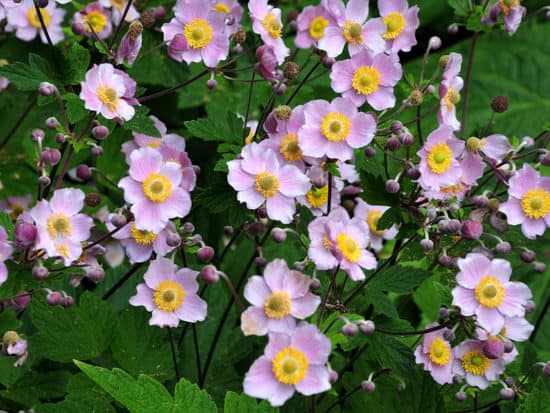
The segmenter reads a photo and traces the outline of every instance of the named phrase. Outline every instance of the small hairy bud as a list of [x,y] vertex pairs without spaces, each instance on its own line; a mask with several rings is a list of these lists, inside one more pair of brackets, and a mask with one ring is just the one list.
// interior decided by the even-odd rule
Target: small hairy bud
[[76,176],[80,179],[84,181],[91,179],[92,175],[92,173],[90,169],[87,165],[83,164],[82,164],[77,167],[76,172]]
[[356,324],[352,323],[347,323],[342,327],[341,331],[345,336],[350,337],[355,336],[358,332],[359,330]]
[[525,249],[521,252],[520,257],[524,262],[529,263],[533,262],[536,258],[536,254],[534,251],[527,249]]
[[208,79],[206,83],[206,87],[210,90],[216,89],[218,86],[218,81],[217,83],[216,79]]
[[359,327],[360,331],[364,334],[369,335],[375,332],[375,323],[371,320],[364,320],[359,323]]
[[93,138],[94,138],[98,140],[102,140],[106,138],[109,134],[109,130],[106,126],[102,125],[100,125],[93,128],[92,129],[91,133]]
[[286,78],[290,80],[295,79],[300,73],[300,69],[298,65],[294,62],[290,61],[283,66],[283,73],[285,77]]
[[512,248],[510,243],[505,241],[498,243],[495,247],[495,252],[499,253],[500,254],[508,254],[511,252]]
[[409,98],[409,102],[414,106],[417,106],[422,104],[423,102],[423,95],[421,91],[417,89],[416,89],[412,91]]
[[66,296],[62,298],[61,302],[61,306],[67,308],[68,308],[74,305],[74,298],[70,296]]
[[287,92],[287,85],[284,83],[274,83],[272,86],[272,88],[275,93],[275,94],[280,96]]
[[46,297],[46,301],[48,305],[55,306],[59,305],[61,304],[62,296],[59,292],[55,291],[51,291],[53,292],[48,293]]
[[443,337],[446,341],[451,342],[455,339],[455,333],[450,329],[446,329],[443,333]]
[[456,35],[458,33],[459,29],[458,25],[456,23],[452,23],[454,24],[449,25],[447,29],[448,34],[452,35]]
[[434,242],[429,239],[424,239],[420,241],[420,246],[427,252],[433,250],[434,246]]
[[435,93],[435,89],[434,85],[430,84],[426,89],[426,93],[430,95],[434,94]]
[[524,307],[527,314],[532,313],[536,310],[536,306],[533,300],[528,300],[525,305]]
[[171,247],[178,247],[181,243],[181,238],[179,234],[175,232],[170,232],[167,234],[167,238],[166,240],[167,244]]
[[97,283],[104,279],[105,275],[105,272],[103,268],[99,266],[94,266],[87,274],[88,278]]
[[386,145],[387,149],[388,149],[391,151],[396,151],[400,148],[401,144],[398,138],[394,137],[391,137],[387,140]]
[[271,232],[271,236],[274,242],[279,243],[283,243],[286,239],[286,232],[283,230],[279,228],[274,228]]
[[400,188],[400,186],[398,182],[394,180],[388,180],[386,183],[386,188],[387,192],[391,193],[395,193],[399,192]]
[[66,139],[65,135],[62,133],[56,133],[55,137],[56,143],[61,144],[65,143]]
[[47,278],[49,274],[49,272],[47,268],[40,263],[39,263],[32,268],[32,273],[33,277],[39,280],[43,280]]
[[501,95],[497,95],[492,99],[491,106],[492,110],[497,113],[502,113],[504,112],[508,109],[509,105],[509,101],[507,97]]
[[319,279],[317,278],[313,278],[311,281],[310,286],[310,290],[314,291],[318,290],[321,286],[321,283]]
[[499,339],[489,339],[483,343],[482,350],[484,355],[490,359],[498,359],[503,356],[504,350],[504,346],[503,342]]
[[550,377],[550,360],[548,363],[547,361],[543,368],[543,375],[546,377]]
[[391,132],[395,134],[399,134],[403,128],[403,125],[401,121],[396,120],[391,123],[390,128]]
[[456,401],[462,402],[466,400],[467,399],[467,395],[464,391],[460,391],[455,394]]
[[400,135],[399,134],[399,139],[402,144],[408,146],[414,143],[414,137],[411,133],[407,132]]
[[370,380],[365,380],[361,382],[361,387],[363,390],[364,391],[368,393],[373,393],[375,390],[376,386],[374,382]]
[[322,65],[326,68],[330,70],[336,61],[335,59],[330,57],[326,55],[324,55],[321,59]]
[[147,9],[141,13],[140,20],[143,25],[142,29],[143,31],[143,27],[148,28],[152,27],[154,25],[155,21],[155,9]]
[[273,111],[274,116],[279,120],[285,121],[289,120],[292,114],[292,110],[290,106],[286,105],[281,105],[276,107]]
[[450,314],[448,308],[444,307],[441,307],[439,310],[439,318],[443,320],[448,319]]
[[56,87],[52,84],[48,82],[41,82],[39,86],[38,91],[40,95],[47,97],[51,96],[54,92]]
[[534,265],[534,271],[538,273],[544,273],[546,269],[546,264],[542,262],[535,262]]
[[45,127],[48,129],[52,130],[56,128],[56,127],[60,125],[58,121],[54,116],[47,118],[45,122]]
[[41,161],[49,165],[55,165],[60,162],[61,157],[61,153],[58,149],[52,148],[46,148],[45,150],[41,152],[40,157]]
[[438,258],[438,260],[439,264],[444,267],[448,268],[452,267],[453,263],[453,259],[450,257],[446,255],[443,255]]
[[37,230],[35,226],[27,222],[21,220],[15,225],[14,232],[14,241],[15,245],[19,248],[27,248],[33,245],[36,239],[37,235]]
[[365,156],[371,158],[375,156],[376,156],[376,152],[375,148],[371,147],[367,147],[364,151]]
[[437,36],[434,36],[429,39],[429,48],[433,50],[437,50],[441,47],[442,43],[441,38]]
[[419,179],[421,174],[420,170],[418,166],[415,166],[406,170],[406,174],[411,180],[415,180]]
[[504,342],[504,349],[503,347],[504,353],[511,353],[514,349],[514,344],[509,340],[508,340]]
[[99,146],[93,146],[91,149],[91,154],[98,157],[102,155],[103,155],[103,148],[102,148]]
[[209,284],[213,284],[219,281],[219,276],[218,271],[214,265],[207,265],[200,271],[200,275],[203,280],[207,283]]
[[241,44],[245,42],[246,40],[246,32],[242,29],[238,29],[232,36],[232,40],[236,43]]
[[100,204],[101,200],[101,197],[99,193],[93,192],[95,193],[90,193],[85,196],[85,204],[90,207],[95,207]]
[[38,179],[39,186],[40,185],[44,187],[49,186],[51,182],[50,178],[47,176],[40,176]]
[[489,200],[486,196],[482,195],[478,195],[480,196],[475,196],[471,198],[471,202],[478,208],[487,208],[489,205]]
[[304,264],[302,262],[298,261],[297,261],[292,264],[292,268],[297,271],[303,272],[305,268]]
[[500,391],[500,395],[501,399],[506,400],[513,400],[515,396],[515,393],[513,389],[509,388],[502,388]]
[[215,253],[214,249],[213,248],[209,246],[205,246],[200,248],[197,253],[197,259],[203,263],[207,263],[214,257]]
[[124,215],[120,214],[116,214],[112,216],[111,220],[111,224],[118,228],[119,228],[127,224],[127,219]]
[[256,266],[260,267],[264,267],[267,263],[267,260],[263,257],[257,257],[255,260],[255,262]]
[[155,10],[155,18],[159,20],[163,19],[165,18],[167,14],[166,10],[164,6],[157,6]]
[[31,140],[35,142],[39,141],[37,140],[42,140],[45,136],[45,134],[43,130],[38,128],[31,130]]
[[539,160],[540,163],[544,166],[550,166],[550,152],[546,152],[540,155]]
[[234,231],[233,227],[231,226],[224,226],[223,231],[225,235],[229,235],[229,236],[233,235]]
[[481,222],[476,220],[469,220],[464,222],[461,229],[461,234],[463,238],[471,240],[476,240],[480,238],[483,233],[483,227]]
[[182,227],[184,233],[189,234],[190,234],[194,233],[195,229],[195,225],[190,222],[185,222]]
[[338,381],[338,373],[332,370],[329,373],[329,382],[332,386],[333,385]]
[[250,224],[248,228],[248,231],[251,235],[256,236],[260,235],[265,229],[266,225],[262,222],[257,221]]
[[84,35],[87,31],[86,27],[83,23],[77,22],[73,22],[71,25],[71,29],[74,34],[78,36],[80,35]]
[[521,141],[521,145],[526,148],[529,148],[535,145],[533,144],[535,143],[533,138],[528,136],[524,136]]
[[265,207],[261,207],[257,209],[257,213],[258,217],[263,218],[267,218],[267,209]]

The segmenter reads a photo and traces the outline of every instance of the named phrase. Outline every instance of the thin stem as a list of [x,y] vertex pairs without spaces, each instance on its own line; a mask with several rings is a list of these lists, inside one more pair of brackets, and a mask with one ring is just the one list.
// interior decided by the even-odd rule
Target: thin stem
[[14,125],[0,144],[0,151],[4,148],[24,121],[30,112],[34,107],[36,103],[35,95],[31,94],[30,98],[30,102]]
[[446,324],[440,324],[442,325],[435,326],[427,329],[414,331],[399,331],[387,330],[381,327],[376,326],[376,331],[384,334],[401,336],[422,335],[448,327],[448,325]]
[[177,359],[172,332],[171,328],[170,327],[166,330],[168,330],[168,334],[170,343],[172,358],[176,375],[176,379],[179,383],[180,378],[180,374]]
[[111,238],[115,233],[121,230],[124,226],[125,225],[118,227],[117,227],[111,231],[104,235],[94,242],[83,247],[83,251],[87,250],[104,241]]
[[467,118],[468,102],[469,92],[471,84],[471,79],[473,63],[475,51],[479,34],[478,32],[475,32],[472,37],[472,41],[469,52],[465,81],[464,90],[462,110],[461,135],[466,138],[467,128]]
[[190,84],[208,74],[211,71],[207,69],[194,76],[194,77],[176,85],[171,87],[152,94],[140,97],[138,100],[141,103],[156,99],[171,93]]
[[422,144],[423,146],[423,141],[421,123],[421,106],[420,104],[417,108],[417,113],[416,122],[418,138],[421,146]]
[[324,413],[329,413],[334,408],[338,405],[344,402],[347,398],[361,389],[361,384],[357,384],[353,389],[348,392],[345,393],[337,399],[330,405],[327,408]]
[[110,41],[108,46],[108,50],[110,50],[114,44],[119,34],[130,8],[133,2],[133,0],[128,0],[128,1],[121,17],[119,24],[118,24],[114,34]]
[[327,207],[327,211],[325,215],[326,215],[330,214],[331,210],[332,191],[333,181],[333,177],[331,173],[329,173],[328,176],[328,188]]
[[196,326],[194,323],[192,326],[193,338],[195,355],[197,372],[197,376],[199,379],[202,375],[201,369],[201,365],[200,352],[198,342],[198,338],[196,330]]
[[294,98],[302,87],[304,85],[314,72],[321,64],[322,63],[320,59],[316,63],[304,77],[297,86],[296,88],[291,95],[287,100],[285,104],[289,105]]
[[247,135],[246,133],[248,120],[250,111],[250,107],[252,98],[253,87],[255,78],[255,70],[252,71],[251,81],[249,87],[245,117],[243,131],[243,140],[246,140]]
[[55,187],[56,190],[60,188],[62,184],[65,175],[68,169],[69,164],[73,154],[74,154],[74,147],[71,145],[68,152],[64,162],[60,173],[57,179]]
[[34,5],[37,16],[38,16],[42,31],[43,31],[47,40],[48,45],[53,48],[54,46],[46,26],[42,15],[40,7],[38,5],[36,0],[33,0]]
[[478,412],[478,392],[475,392],[473,403],[473,412],[476,413]]
[[544,305],[536,320],[533,332],[529,340],[532,342],[534,342],[536,335],[540,328],[547,312],[550,306],[550,293],[547,297]]
[[130,277],[144,264],[142,263],[138,263],[133,266],[122,278],[117,281],[113,287],[112,287],[103,295],[102,300],[106,300],[112,296]]
[[336,279],[337,274],[340,268],[338,265],[332,272],[330,281],[325,294],[322,298],[321,304],[319,310],[319,315],[317,321],[317,326],[320,326],[327,301],[333,287],[334,287]]

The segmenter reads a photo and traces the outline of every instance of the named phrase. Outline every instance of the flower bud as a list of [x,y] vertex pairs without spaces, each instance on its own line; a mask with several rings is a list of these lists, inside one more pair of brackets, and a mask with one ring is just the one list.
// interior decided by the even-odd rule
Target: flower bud
[[394,180],[388,180],[386,183],[386,188],[387,192],[392,193],[398,193],[400,189],[400,186],[398,182]]
[[361,382],[361,387],[363,390],[364,391],[368,393],[372,393],[374,392],[376,387],[374,382],[370,380],[365,380]]
[[251,235],[256,236],[260,235],[265,229],[265,224],[262,222],[257,221],[252,223],[251,223],[248,228],[248,231]]
[[36,142],[39,140],[40,140],[44,139],[45,135],[44,131],[42,129],[36,128],[31,131],[31,140],[35,142]]
[[411,180],[415,180],[419,179],[421,174],[418,166],[414,166],[406,170],[406,174]]
[[100,266],[94,266],[88,271],[87,276],[88,278],[97,283],[104,279],[105,273],[104,269]]
[[524,262],[529,263],[533,262],[536,258],[536,254],[534,251],[527,249],[525,249],[521,252],[520,257]]
[[501,399],[506,400],[513,400],[515,396],[515,393],[513,389],[509,388],[502,388],[500,391],[500,395]]
[[209,246],[205,246],[200,248],[197,253],[197,258],[200,262],[204,263],[208,263],[214,256],[215,252],[213,248]]
[[25,309],[28,305],[31,299],[31,294],[30,294],[26,291],[22,290],[17,293],[17,295],[10,300],[10,304],[14,309],[17,313]]
[[211,284],[217,283],[219,280],[219,276],[218,271],[214,265],[208,265],[204,267],[201,269],[200,274],[201,277],[206,283]]
[[481,195],[479,196],[475,196],[471,198],[472,205],[473,204],[478,208],[487,208],[489,205],[489,199],[485,196]]
[[271,232],[271,236],[274,242],[279,243],[283,243],[286,239],[286,232],[283,230],[279,228],[274,228]]
[[508,109],[509,105],[509,101],[507,97],[501,95],[497,95],[492,99],[491,106],[492,110],[497,113],[502,113],[504,112]]
[[527,314],[532,313],[536,310],[536,305],[534,301],[530,300],[528,300],[525,305],[524,307]]
[[326,55],[324,55],[321,59],[322,65],[326,68],[330,70],[336,61],[335,59],[330,57]]
[[458,25],[456,23],[452,23],[454,24],[449,25],[447,29],[448,34],[452,35],[456,35],[458,33],[459,29]]
[[233,235],[234,231],[233,227],[231,226],[224,226],[223,231],[225,235],[229,235],[229,236]]
[[181,238],[179,234],[175,232],[169,232],[166,239],[166,243],[171,247],[178,247],[181,243]]
[[206,85],[207,89],[212,90],[217,88],[218,84],[218,82],[214,79],[209,79],[208,81],[207,79]]
[[187,42],[183,34],[178,33],[173,37],[168,46],[168,51],[169,55],[177,55],[187,50]]
[[448,268],[452,267],[453,263],[453,262],[452,258],[446,255],[443,255],[438,258],[438,260],[439,264],[444,267]]
[[81,35],[83,35],[87,33],[87,30],[84,24],[80,22],[73,22],[71,25],[71,29],[74,34],[78,36]]
[[399,137],[400,143],[402,143],[404,145],[408,146],[414,143],[414,137],[411,133],[407,132],[402,134]]
[[506,220],[499,217],[496,213],[492,213],[489,217],[489,223],[492,228],[501,233],[506,231],[508,228],[508,224]]
[[430,205],[426,207],[426,215],[430,220],[434,220],[437,216],[437,210],[435,206],[431,205]]
[[427,252],[433,250],[434,246],[434,242],[429,239],[424,239],[420,241],[420,246]]
[[46,148],[45,150],[41,152],[40,157],[41,161],[49,165],[55,165],[60,162],[61,157],[61,153],[58,149],[52,148]]
[[550,166],[550,152],[546,152],[539,156],[539,162],[544,166]]
[[259,267],[263,267],[267,264],[267,260],[263,257],[256,257],[255,262],[256,266]]
[[365,156],[371,158],[375,156],[376,156],[376,152],[375,148],[371,147],[367,147],[364,151]]
[[236,43],[244,43],[246,40],[246,32],[242,29],[238,29],[232,36],[232,40]]
[[45,122],[45,127],[48,129],[52,130],[59,126],[60,125],[58,121],[54,116],[47,118]]
[[65,143],[66,139],[65,135],[62,133],[56,133],[55,137],[56,143],[61,144]]
[[304,271],[305,267],[303,263],[299,261],[297,261],[292,264],[292,268],[297,271],[302,272]]
[[48,278],[49,272],[47,268],[40,263],[39,263],[32,268],[32,274],[35,279],[40,280],[44,280]]
[[417,89],[414,89],[411,93],[409,98],[409,102],[414,106],[417,106],[422,104],[423,102],[423,95],[421,91]]
[[495,247],[495,251],[500,254],[507,254],[511,252],[512,248],[509,242],[506,242],[505,241],[498,243]]
[[86,194],[85,199],[85,204],[90,207],[95,207],[99,205],[101,201],[101,197],[99,193],[94,192],[92,193]]
[[356,335],[358,332],[358,328],[356,324],[349,322],[343,326],[341,330],[342,334],[343,334],[348,337],[352,337]]
[[450,213],[455,214],[459,212],[460,210],[460,204],[456,203],[458,202],[454,202],[449,205],[448,209]]
[[194,245],[201,244],[202,242],[202,236],[200,234],[196,234],[192,236],[192,241]]
[[485,356],[491,359],[497,359],[501,358],[504,352],[504,346],[503,342],[499,339],[491,339],[491,338],[483,343],[482,350]]
[[40,95],[47,97],[51,96],[54,92],[56,87],[52,84],[48,82],[41,82],[39,86],[38,91]]
[[283,66],[283,73],[286,79],[292,80],[296,78],[300,73],[300,69],[298,65],[294,62],[290,61]]
[[391,123],[390,128],[391,132],[395,134],[399,134],[403,128],[403,125],[401,121],[396,120]]
[[189,234],[190,234],[194,233],[195,229],[195,225],[190,222],[185,222],[182,227],[184,233]]
[[140,18],[141,24],[146,28],[150,28],[154,25],[155,21],[155,9],[147,9],[141,13]]
[[534,271],[538,273],[544,273],[546,269],[546,264],[542,262],[535,262],[534,265]]
[[82,164],[77,167],[76,172],[76,176],[80,179],[84,181],[88,181],[92,177],[92,173],[90,169],[87,165],[83,164]]
[[514,345],[512,341],[508,340],[507,339],[504,343],[504,345],[503,349],[504,353],[511,353],[514,349]]
[[46,297],[46,301],[48,305],[55,306],[59,305],[61,304],[62,296],[59,292],[55,291],[51,291],[53,292],[48,293]]
[[375,332],[375,323],[371,320],[364,320],[360,322],[359,323],[359,328],[362,334],[369,335]]
[[329,373],[329,382],[332,386],[333,385],[337,382],[338,378],[338,373],[332,370]]
[[120,214],[116,214],[111,217],[111,224],[118,228],[119,228],[127,224],[127,219],[124,215]]
[[504,381],[505,382],[507,386],[514,386],[515,382],[514,378],[512,377],[506,377]]
[[278,96],[284,95],[285,92],[286,94],[287,86],[285,83],[274,83],[272,86],[272,88],[276,95],[280,95]]
[[14,231],[14,242],[17,248],[27,248],[33,245],[36,239],[37,235],[37,230],[35,226],[27,222],[23,221],[19,221],[15,226]]
[[387,141],[386,144],[386,148],[390,150],[391,151],[396,151],[400,148],[401,144],[398,138],[394,137],[390,137]]
[[105,139],[109,134],[109,130],[106,126],[102,125],[100,125],[93,128],[92,129],[91,134],[94,139],[101,140]]
[[241,44],[236,44],[232,49],[233,53],[237,54],[241,54],[243,52],[243,48]]
[[443,337],[446,341],[451,342],[456,338],[454,331],[450,329],[445,329],[445,330],[442,335],[443,335]]
[[449,318],[450,313],[448,309],[449,308],[443,307],[442,306],[439,310],[439,318],[443,320],[445,320]]
[[102,155],[103,155],[103,148],[102,148],[99,146],[93,146],[91,149],[91,154],[98,157]]
[[397,383],[396,388],[396,392],[399,394],[403,392],[405,388],[405,385],[402,383]]
[[434,36],[429,39],[428,47],[433,50],[437,50],[441,47],[442,43],[441,38],[437,36]]
[[535,145],[533,144],[535,143],[533,138],[528,136],[526,136],[522,138],[521,145],[525,148],[529,148]]
[[434,85],[430,84],[426,89],[426,93],[429,95],[431,95],[435,93],[435,89]]
[[464,222],[461,229],[461,234],[463,238],[471,240],[478,240],[483,233],[483,227],[481,222],[476,220],[469,220]]
[[464,391],[460,391],[455,394],[456,401],[462,402],[466,400],[467,399],[467,395]]
[[550,377],[550,360],[548,363],[547,361],[543,368],[543,375],[546,377]]
[[66,296],[61,298],[61,306],[68,308],[74,305],[74,298],[70,296]]
[[40,176],[38,179],[39,186],[40,185],[44,187],[49,186],[51,182],[50,178],[47,176]]
[[267,218],[267,209],[265,207],[261,207],[256,210],[257,212],[258,217],[263,218]]
[[314,291],[318,290],[321,286],[321,283],[319,279],[317,278],[313,278],[311,281],[310,286],[310,290]]

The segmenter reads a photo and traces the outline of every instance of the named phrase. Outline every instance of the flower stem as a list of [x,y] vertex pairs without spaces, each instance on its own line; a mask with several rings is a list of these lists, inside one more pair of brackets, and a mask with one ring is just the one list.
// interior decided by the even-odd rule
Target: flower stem
[[472,37],[472,40],[469,52],[467,67],[465,82],[463,99],[462,112],[461,133],[463,137],[466,137],[467,131],[467,116],[468,102],[469,92],[471,84],[471,79],[473,63],[475,51],[479,34],[478,32],[475,32]]
[[120,279],[116,282],[114,286],[112,287],[103,295],[102,300],[107,300],[111,296],[140,268],[143,264],[144,263],[137,263]]
[[251,81],[249,87],[245,117],[243,131],[243,141],[245,141],[247,136],[246,133],[248,120],[249,118],[250,108],[254,83],[255,77],[255,70],[252,71]]
[[180,378],[180,374],[177,359],[172,332],[171,328],[170,327],[166,330],[168,330],[168,334],[170,343],[172,358],[176,375],[176,379],[179,383]]
[[14,125],[0,144],[0,151],[4,148],[24,121],[30,112],[34,107],[36,103],[35,95],[31,93],[29,104]]
[[108,47],[108,51],[110,51],[120,32],[122,26],[125,20],[131,6],[133,2],[133,0],[128,0],[128,1],[121,17],[119,24],[118,24],[114,34],[109,43]]
[[34,5],[37,16],[38,16],[42,31],[43,31],[47,40],[48,45],[53,48],[54,46],[46,26],[40,9],[38,5],[36,0],[33,0]]

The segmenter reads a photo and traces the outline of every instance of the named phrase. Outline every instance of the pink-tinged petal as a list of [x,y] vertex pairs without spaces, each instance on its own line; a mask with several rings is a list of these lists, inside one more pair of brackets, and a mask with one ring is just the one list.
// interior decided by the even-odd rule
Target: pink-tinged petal
[[166,280],[172,279],[173,275],[177,268],[173,261],[166,258],[160,257],[155,260],[150,262],[148,269],[144,275],[144,280],[148,287],[155,290],[160,283]]
[[531,239],[535,239],[538,235],[543,235],[547,227],[546,223],[544,219],[536,219],[526,218],[521,227],[522,232],[527,238]]
[[484,390],[489,387],[489,381],[483,376],[479,376],[468,373],[467,372],[465,379],[466,379],[466,383],[470,385],[471,386],[476,386],[481,389]]
[[401,79],[402,75],[402,69],[400,64],[397,55],[392,55],[378,54],[373,57],[373,61],[372,66],[378,70],[381,75],[382,79],[382,85],[387,86],[393,86]]
[[67,215],[75,215],[83,208],[85,195],[83,191],[76,189],[67,188],[55,191],[50,202],[51,209],[56,213],[63,213]]
[[199,273],[188,268],[181,268],[173,275],[173,280],[180,284],[186,293],[187,294],[194,294],[198,291],[199,285],[196,279]]
[[289,315],[279,320],[280,319],[267,318],[267,329],[269,333],[281,333],[287,335],[295,329],[296,325],[296,321],[293,317]]
[[143,187],[142,183],[134,180],[130,177],[122,178],[118,185],[118,186],[124,190],[124,198],[126,202],[133,204],[138,202],[144,199]]
[[515,341],[526,341],[529,337],[534,329],[534,326],[522,317],[507,317],[505,322],[506,336],[508,338]]
[[334,91],[338,93],[342,93],[348,90],[352,89],[352,80],[355,72],[355,68],[353,64],[351,58],[347,60],[339,61],[334,63],[332,67],[330,76],[331,82],[331,86]]
[[491,360],[488,367],[486,373],[485,371],[485,376],[488,380],[493,381],[494,381],[498,380],[500,375],[504,372],[505,367],[504,360],[500,359],[495,359],[497,360]]
[[[302,151],[305,156],[317,157],[321,157],[325,155],[329,144],[328,140],[322,136],[320,130],[313,128],[309,126],[304,126],[300,131],[299,136],[300,146]],[[306,120],[306,125],[308,124]]]
[[142,245],[135,243],[132,239],[126,246],[126,252],[128,256],[130,263],[137,263],[146,262],[151,256],[153,249],[150,245]]
[[259,336],[266,335],[268,331],[267,327],[269,321],[262,307],[248,307],[241,315],[241,329],[244,335],[248,336],[251,335],[255,335]]
[[346,7],[345,15],[347,19],[351,19],[361,24],[367,20],[369,12],[369,0],[350,0],[349,1]]
[[[365,46],[370,50],[375,53],[383,53],[386,47],[386,42],[382,36],[386,31],[386,27],[381,18],[377,18],[368,20],[363,27],[362,35],[365,41]],[[350,45],[350,54],[352,57],[355,53],[353,49],[357,48],[359,52],[364,48],[361,46]]]
[[152,311],[156,308],[153,299],[153,291],[143,283],[137,286],[137,294],[133,296],[129,299],[129,303],[134,306],[141,306],[145,307],[147,311]]
[[326,270],[335,268],[339,262],[328,250],[321,246],[320,247],[310,246],[308,252],[308,256],[315,264],[319,270]]
[[73,241],[77,242],[81,242],[89,239],[90,235],[90,231],[93,226],[93,219],[84,214],[78,214],[70,218],[72,219],[69,221],[71,222],[72,232],[70,237]]
[[278,193],[272,197],[268,198],[266,202],[266,206],[268,217],[271,219],[280,221],[285,224],[289,224],[292,222],[294,214],[296,210],[295,203],[294,199],[285,196],[279,193]]
[[326,156],[330,158],[337,159],[340,161],[345,161],[353,159],[353,149],[348,145],[346,141],[335,142],[327,141],[328,143],[326,150]]
[[443,366],[434,365],[430,371],[430,373],[435,381],[441,385],[449,383],[452,383],[453,379],[452,368],[452,360],[447,364]]
[[229,170],[227,179],[229,184],[237,191],[242,191],[254,187],[255,183],[255,177],[252,175],[244,171],[241,167],[242,160],[232,160],[227,163],[228,169]]
[[353,120],[352,126],[349,134],[346,140],[349,145],[353,148],[359,148],[365,146],[371,142],[374,136],[376,129],[376,122],[374,118],[371,114],[359,113]]
[[177,187],[172,189],[172,193],[168,199],[160,204],[160,209],[161,213],[160,220],[164,223],[163,227],[169,219],[185,217],[189,212],[191,208],[191,199],[189,193],[181,188]]
[[147,147],[136,150],[130,154],[130,162],[129,174],[135,181],[143,182],[151,173],[155,173],[159,171],[162,164],[162,157],[159,152],[152,148]]
[[369,251],[365,250],[363,250],[359,259],[356,263],[361,267],[367,269],[375,269],[377,265],[376,257]]
[[509,200],[499,205],[499,211],[506,215],[507,221],[510,225],[519,225],[523,223],[527,218],[524,214],[523,210],[521,206],[521,201],[518,199],[510,197]]
[[474,315],[479,304],[476,299],[475,294],[473,290],[464,288],[459,285],[452,290],[452,294],[453,298],[452,305],[460,308],[463,315],[468,316]]
[[208,46],[202,53],[203,60],[206,67],[214,68],[221,61],[226,60],[229,50],[229,38],[225,34],[221,33],[218,35],[214,35],[211,42]]
[[131,206],[131,211],[135,217],[135,222],[136,228],[149,231],[156,233],[160,232],[165,227],[167,222],[161,220],[162,212],[161,205],[150,201],[147,198]]
[[311,324],[303,324],[297,327],[291,339],[291,346],[303,352],[307,359],[309,364],[316,365],[314,364],[324,365],[328,360],[331,350],[331,342],[325,335],[321,333],[317,327]]
[[288,267],[285,260],[281,259],[275,259],[268,264],[265,268],[264,273],[264,279],[266,284],[271,291],[286,290],[283,286],[283,282],[286,274],[288,274],[291,272]]
[[7,268],[4,262],[0,262],[0,286],[7,280],[8,274]]
[[173,312],[166,312],[156,308],[152,312],[152,316],[149,321],[149,325],[155,325],[161,327],[169,327],[174,328],[178,326],[180,321],[177,315]]
[[263,278],[259,276],[251,276],[245,286],[244,292],[244,296],[248,302],[255,306],[264,308],[262,307],[267,297],[271,294],[271,290],[268,286]]
[[492,260],[490,264],[490,268],[488,274],[492,276],[497,278],[500,282],[508,282],[512,273],[512,268],[510,262],[506,260],[497,258]]
[[165,162],[161,164],[159,171],[160,174],[168,178],[173,187],[175,186],[179,186],[181,182],[182,176],[181,168],[179,162],[170,161],[169,162]]
[[326,51],[328,56],[334,58],[341,54],[344,48],[346,42],[342,34],[342,29],[337,26],[330,26],[326,28],[324,35],[318,42],[318,48],[322,50]]
[[494,335],[498,334],[502,329],[504,325],[504,318],[496,308],[490,308],[480,305],[477,309],[475,314],[476,318],[478,324],[490,333]]
[[476,288],[481,278],[488,274],[491,267],[491,262],[485,255],[477,253],[470,253],[464,258],[458,258],[458,265],[461,271],[457,275],[457,281],[460,285],[471,289]]
[[525,163],[522,168],[514,176],[510,178],[509,183],[509,189],[508,191],[511,197],[522,199],[526,192],[530,190],[535,190],[538,184],[540,176],[538,172],[532,167],[529,164]]
[[365,275],[363,271],[360,266],[354,263],[352,263],[346,260],[342,260],[340,264],[341,264],[341,269],[347,272],[350,278],[354,281],[360,281],[365,279]]
[[304,319],[310,316],[315,312],[319,305],[321,301],[320,297],[315,295],[309,292],[306,296],[299,298],[293,299],[291,302],[291,314],[295,317],[299,319]]
[[270,333],[269,336],[268,342],[265,348],[264,352],[265,356],[272,360],[275,358],[278,353],[291,345],[291,337],[289,336],[289,332],[285,333]]
[[119,116],[120,117],[126,121],[127,121],[131,120],[134,116],[135,114],[135,110],[133,106],[132,106],[127,102],[123,99],[121,99],[118,104],[117,110],[116,111]]
[[403,13],[407,10],[408,6],[407,0],[378,0],[378,8],[381,16],[385,16],[392,12],[398,12]]
[[292,270],[288,270],[284,275],[282,282],[281,288],[283,289],[290,295],[291,299],[299,298],[309,294],[309,290],[311,282],[311,278],[305,275],[298,271]]
[[245,376],[243,384],[244,393],[250,396],[268,400],[274,406],[282,406],[287,400],[291,398],[294,393],[294,387],[278,382],[272,370],[272,363],[267,357],[262,356],[254,362]]
[[381,110],[391,108],[395,105],[396,100],[393,89],[394,88],[390,87],[380,86],[379,89],[372,93],[367,96],[366,99],[370,106],[376,110]]
[[532,298],[532,293],[528,286],[520,282],[509,282],[504,285],[505,292],[503,301],[499,307],[499,311],[503,314],[509,317],[513,317],[517,316],[522,317],[525,315],[525,309],[524,307],[527,301]]
[[207,312],[207,303],[196,294],[190,294],[185,296],[183,302],[179,308],[175,310],[175,313],[179,319],[183,321],[192,323],[202,321],[206,318]]
[[296,166],[290,165],[285,165],[280,170],[278,175],[279,187],[280,192],[287,197],[295,197],[305,195],[310,188],[310,184],[309,180]]
[[302,394],[307,396],[324,392],[330,389],[331,387],[329,380],[329,372],[327,367],[323,366],[313,365],[309,365],[305,377],[295,385],[298,392]]
[[248,209],[252,209],[253,210],[258,208],[264,203],[265,199],[255,188],[245,190],[237,192],[237,197],[238,201],[242,203],[246,203]]

